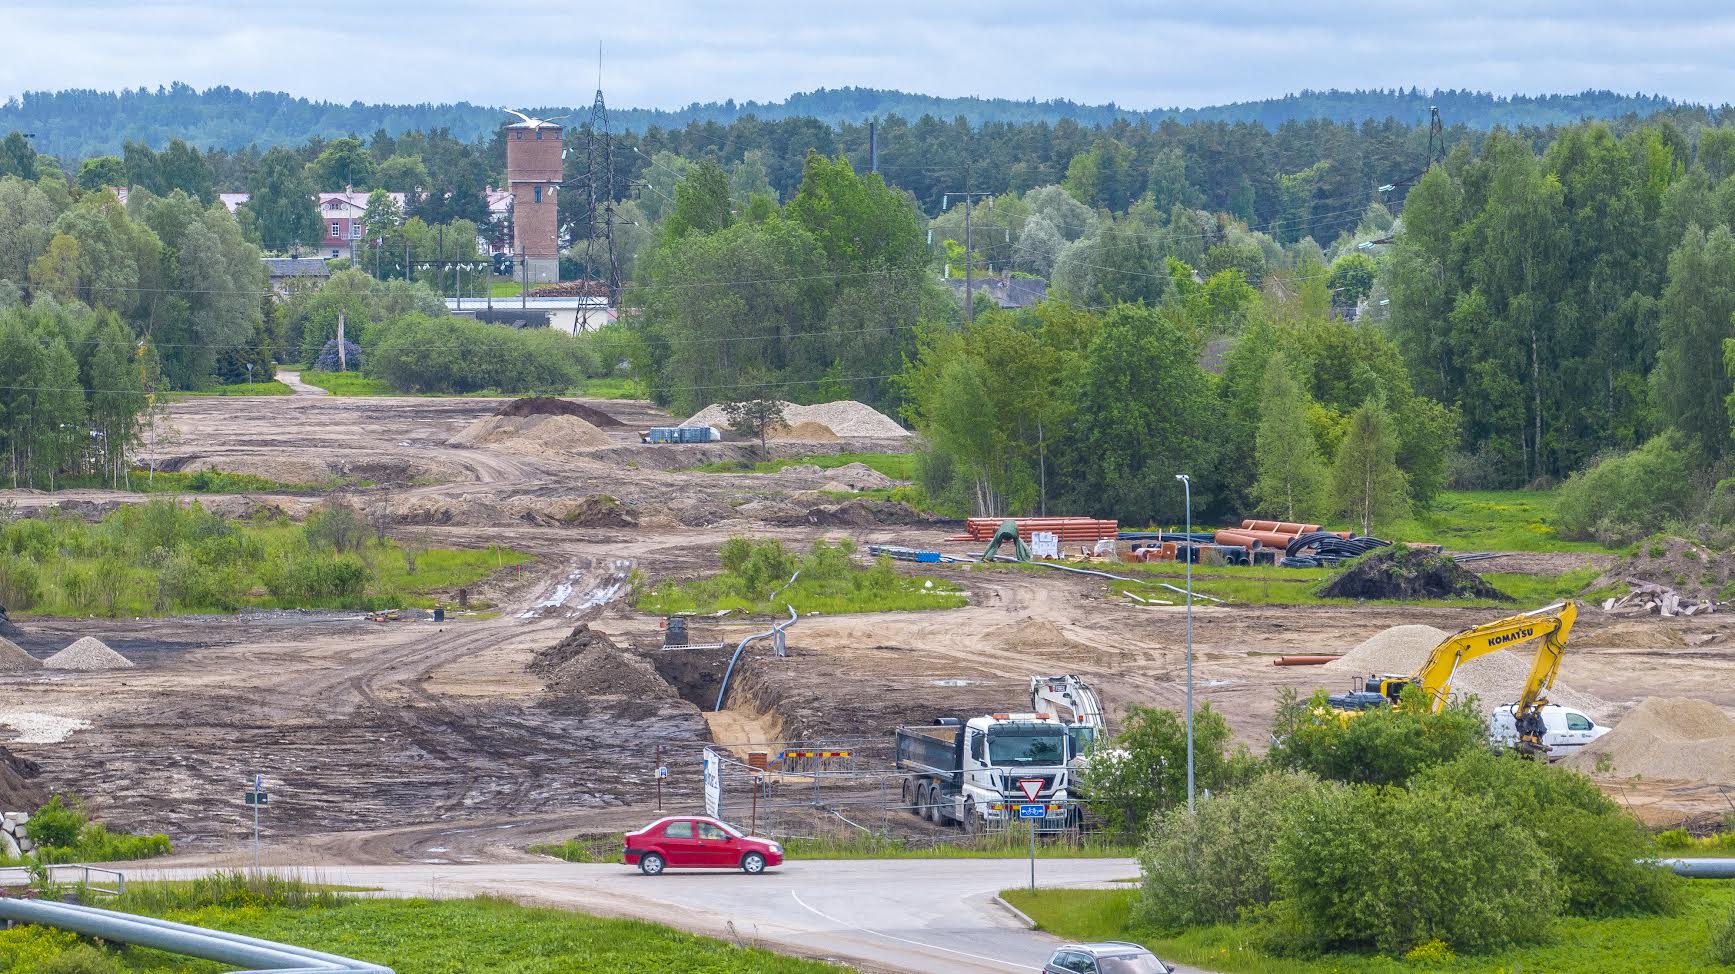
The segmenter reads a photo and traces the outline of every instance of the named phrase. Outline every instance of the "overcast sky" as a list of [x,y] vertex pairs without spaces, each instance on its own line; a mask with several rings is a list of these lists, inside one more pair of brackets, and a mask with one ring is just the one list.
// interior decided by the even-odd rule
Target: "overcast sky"
[[154,86],[180,80],[201,88],[219,84],[347,102],[466,102],[503,105],[587,104],[596,85],[596,43],[604,43],[604,87],[611,106],[665,108],[726,98],[772,100],[815,87],[871,86],[934,94],[1113,102],[1136,108],[1203,105],[1273,96],[1306,88],[1466,87],[1506,94],[1605,88],[1716,103],[1735,100],[1735,4],[1654,0],[1645,3],[1549,0],[1348,3],[1337,0],[1217,0],[1207,3],[1066,2],[1018,0],[965,4],[912,0],[836,3],[819,0],[615,0],[609,3],[316,0],[105,3],[91,0],[0,0],[0,98],[31,90]]

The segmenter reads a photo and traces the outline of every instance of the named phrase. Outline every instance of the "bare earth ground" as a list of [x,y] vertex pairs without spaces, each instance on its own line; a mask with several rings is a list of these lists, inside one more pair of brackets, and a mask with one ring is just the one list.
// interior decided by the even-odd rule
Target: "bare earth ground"
[[[239,861],[251,819],[239,795],[256,772],[266,774],[274,792],[265,820],[267,862],[456,862],[524,859],[529,841],[640,825],[651,813],[658,748],[671,771],[664,794],[671,807],[694,808],[699,800],[699,749],[711,739],[746,746],[799,738],[886,737],[897,724],[1015,708],[1031,674],[1073,671],[1092,679],[1117,714],[1133,703],[1175,708],[1184,700],[1185,616],[1180,608],[1146,608],[1108,598],[1102,581],[1055,572],[936,567],[969,590],[971,606],[947,611],[803,618],[791,631],[789,658],[751,652],[724,713],[706,717],[722,660],[715,654],[658,652],[658,620],[633,612],[625,599],[632,570],[651,582],[714,571],[717,545],[737,532],[802,544],[819,537],[937,547],[954,527],[819,493],[837,488],[829,473],[690,474],[678,468],[748,453],[743,445],[642,446],[635,431],[670,418],[647,403],[591,402],[625,422],[616,447],[586,453],[537,455],[445,446],[453,434],[499,407],[499,400],[301,397],[194,399],[173,406],[176,435],[156,445],[159,469],[221,467],[303,484],[345,477],[374,485],[342,491],[360,505],[387,505],[398,526],[449,546],[506,545],[536,554],[535,564],[493,578],[474,595],[495,605],[496,617],[375,624],[343,613],[281,613],[201,619],[22,619],[4,633],[39,657],[93,634],[138,662],[137,670],[0,676],[0,719],[16,711],[84,719],[92,725],[55,744],[5,744],[41,765],[49,786],[81,795],[112,826],[170,832],[184,864]],[[1238,740],[1262,749],[1279,687],[1339,685],[1341,674],[1271,665],[1274,653],[1338,653],[1391,625],[1420,622],[1450,630],[1489,619],[1489,610],[1372,606],[1195,609],[1199,696],[1227,715]],[[1576,629],[1561,680],[1620,705],[1650,694],[1698,696],[1735,708],[1735,617],[1615,620],[1588,608]],[[607,701],[554,696],[524,669],[533,649],[556,642],[582,620],[646,654],[687,699]],[[1652,822],[1730,807],[1717,786],[1648,781],[1609,786]],[[0,492],[23,509],[57,504],[90,516],[143,496],[122,491]],[[223,510],[280,509],[297,517],[323,497],[312,492],[202,499]],[[1550,555],[1496,561],[1497,570],[1566,571],[1585,558]],[[783,456],[892,447],[883,441],[777,445]],[[763,625],[725,620],[694,635],[731,642]]]

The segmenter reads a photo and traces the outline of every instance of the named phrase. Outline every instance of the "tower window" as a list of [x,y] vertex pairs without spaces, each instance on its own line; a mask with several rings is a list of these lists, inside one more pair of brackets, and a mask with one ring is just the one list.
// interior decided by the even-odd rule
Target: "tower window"
[[517,140],[523,140],[523,131],[514,131],[514,138]]
[[534,138],[537,140],[541,140],[543,134],[541,130],[537,129],[534,134]]
[[533,188],[534,203],[538,203],[542,202],[542,187],[539,185]]

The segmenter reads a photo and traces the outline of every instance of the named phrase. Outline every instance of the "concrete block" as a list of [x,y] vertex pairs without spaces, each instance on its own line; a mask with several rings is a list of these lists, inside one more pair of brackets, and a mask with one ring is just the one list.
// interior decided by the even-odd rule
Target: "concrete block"
[[28,820],[28,814],[23,812],[5,812],[0,814],[0,821],[3,821],[5,825],[9,826],[17,824],[22,824]]
[[22,835],[17,837],[17,843],[20,849],[26,853],[34,851],[35,845],[33,841],[26,836]]
[[0,832],[0,854],[10,858],[21,858],[24,852],[19,843],[9,835]]

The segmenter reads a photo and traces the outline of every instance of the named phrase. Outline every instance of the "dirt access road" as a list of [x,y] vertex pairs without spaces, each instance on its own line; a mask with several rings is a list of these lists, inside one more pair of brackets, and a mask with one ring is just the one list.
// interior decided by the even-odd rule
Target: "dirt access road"
[[[670,808],[694,809],[699,801],[698,752],[713,734],[698,705],[714,699],[717,675],[701,655],[658,653],[658,620],[634,612],[623,600],[632,571],[651,583],[714,571],[717,547],[733,533],[780,538],[796,546],[820,537],[934,546],[954,529],[836,496],[835,473],[699,474],[681,468],[748,455],[742,445],[641,446],[635,429],[669,419],[647,403],[592,403],[620,418],[612,447],[580,452],[452,448],[451,436],[500,407],[497,399],[296,397],[189,399],[171,407],[175,435],[159,437],[154,457],[163,469],[218,467],[309,485],[349,477],[348,485],[201,500],[228,511],[281,510],[295,516],[330,498],[387,510],[398,532],[453,546],[507,545],[537,556],[531,567],[498,576],[475,593],[496,606],[495,618],[380,624],[338,613],[146,620],[25,619],[4,634],[43,657],[81,635],[98,636],[141,664],[125,672],[0,674],[0,726],[8,716],[35,715],[89,723],[58,742],[5,744],[40,765],[49,786],[81,795],[113,826],[169,832],[190,863],[242,863],[249,819],[239,793],[257,772],[274,788],[265,823],[268,861],[369,863],[522,861],[531,840],[636,827],[653,814],[658,749],[671,772],[663,793]],[[1016,708],[1032,673],[1079,671],[1099,685],[1116,716],[1131,704],[1176,707],[1184,698],[1184,614],[1110,599],[1102,581],[1028,569],[971,570],[936,568],[969,591],[971,606],[957,610],[801,619],[786,659],[750,654],[721,724],[758,742],[843,735],[886,737],[897,724]],[[1239,741],[1262,747],[1279,688],[1342,683],[1317,671],[1274,669],[1269,653],[1339,652],[1391,625],[1419,621],[1450,630],[1489,618],[1487,610],[1333,607],[1198,609],[1195,639],[1199,696],[1227,715]],[[1615,623],[1586,613],[1562,679],[1618,704],[1648,693],[1685,693],[1735,705],[1727,616]],[[655,661],[679,694],[620,700],[550,693],[526,668],[534,650],[553,643],[584,621]],[[23,508],[59,505],[90,515],[142,497],[124,492],[0,493]],[[778,444],[787,455],[891,446],[859,441],[805,446]],[[1710,796],[1690,788],[1652,795],[1661,810]],[[734,640],[761,624],[724,621],[701,635]],[[1570,558],[1529,559],[1541,571],[1564,571]]]

